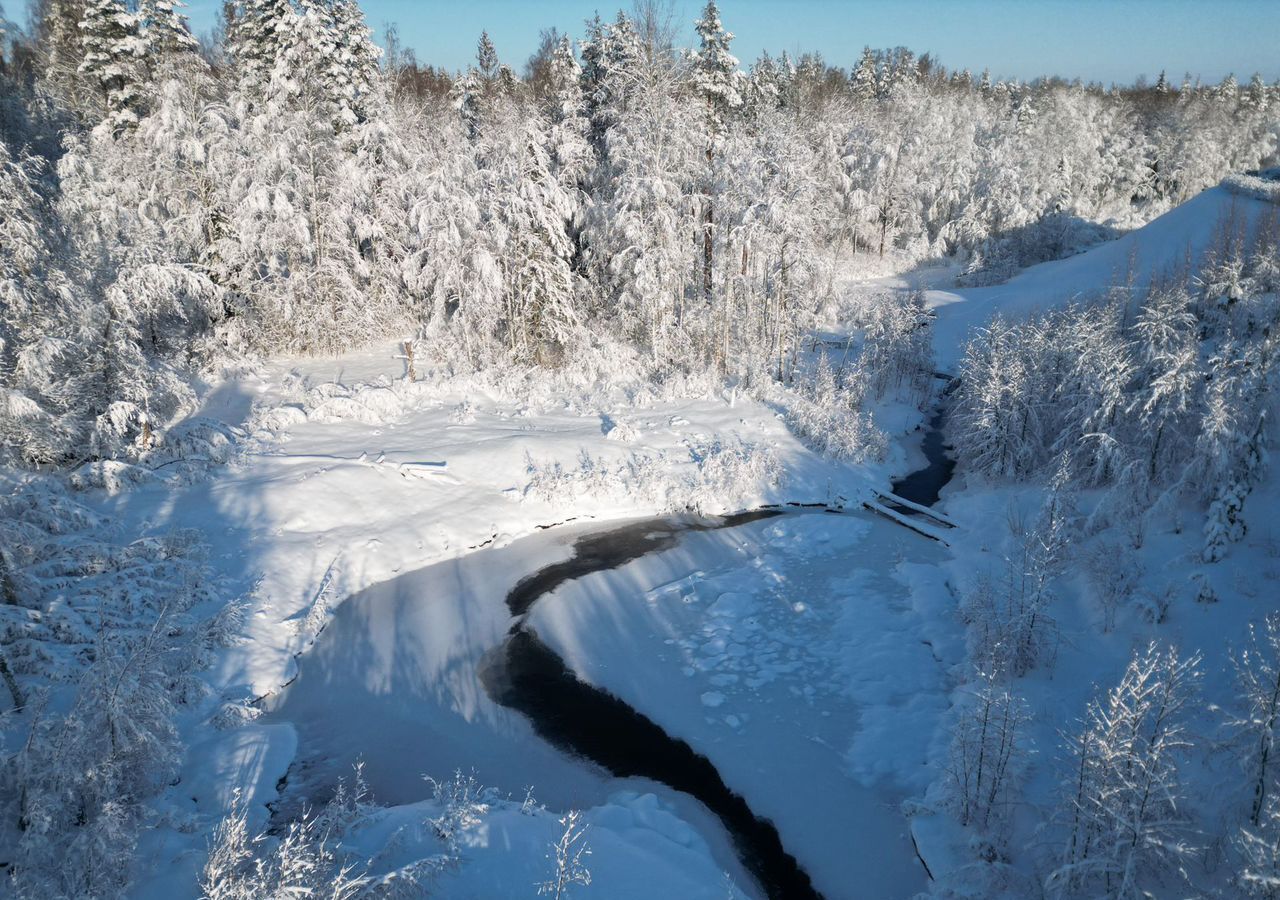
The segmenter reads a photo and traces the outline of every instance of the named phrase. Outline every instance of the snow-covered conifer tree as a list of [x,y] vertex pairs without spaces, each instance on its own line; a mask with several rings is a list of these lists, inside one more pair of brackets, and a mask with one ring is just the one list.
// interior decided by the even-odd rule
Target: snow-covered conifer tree
[[237,3],[235,18],[229,23],[228,48],[235,61],[243,90],[255,96],[265,92],[270,83],[272,75],[288,41],[293,18],[297,16],[289,0],[241,0]]
[[137,15],[130,13],[122,0],[87,0],[80,25],[83,55],[79,68],[79,74],[96,87],[100,103],[97,119],[112,135],[137,125],[142,95],[141,86],[141,61],[146,49]]
[[709,304],[712,300],[714,265],[715,147],[727,125],[729,116],[743,104],[739,86],[738,60],[728,51],[733,35],[724,30],[715,0],[709,0],[695,27],[700,39],[700,48],[691,54],[692,69],[691,76],[695,92],[705,105],[707,134],[705,151],[707,167],[703,183],[702,264],[702,299]]
[[139,17],[142,37],[146,46],[146,53],[164,56],[197,52],[200,44],[190,32],[185,16],[178,11],[184,4],[175,0],[142,0],[139,6]]

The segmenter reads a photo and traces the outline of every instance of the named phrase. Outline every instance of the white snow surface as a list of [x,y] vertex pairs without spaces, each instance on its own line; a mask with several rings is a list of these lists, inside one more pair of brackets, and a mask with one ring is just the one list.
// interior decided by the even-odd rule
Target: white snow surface
[[[712,513],[776,502],[854,502],[920,461],[913,440],[897,442],[886,464],[856,467],[825,462],[800,444],[772,409],[742,395],[683,385],[665,393],[477,377],[408,385],[392,344],[334,360],[294,361],[214,384],[200,413],[247,429],[249,451],[202,482],[182,487],[156,483],[93,499],[133,533],[199,527],[211,544],[211,565],[249,597],[243,642],[222,654],[210,675],[221,700],[234,704],[279,692],[303,670],[294,690],[270,699],[268,715],[220,732],[193,718],[179,723],[191,741],[181,780],[157,803],[157,825],[144,836],[139,898],[193,897],[210,830],[240,787],[260,828],[287,772],[286,801],[318,800],[353,759],[363,756],[376,799],[394,805],[351,835],[352,846],[372,856],[402,826],[419,835],[396,843],[396,860],[440,852],[419,826],[433,812],[425,774],[442,779],[460,767],[498,790],[441,895],[471,897],[533,893],[560,810],[586,809],[595,879],[585,896],[738,896],[755,892],[717,822],[695,802],[652,783],[614,780],[540,742],[526,722],[487,701],[475,672],[511,624],[502,597],[520,576],[567,555],[572,536],[617,520],[690,508]],[[563,586],[536,605],[531,624],[583,678],[616,694],[712,760],[729,786],[775,823],[786,846],[829,896],[902,896],[924,886],[912,839],[936,876],[958,885],[972,861],[966,834],[930,808],[950,738],[949,706],[964,648],[952,593],[995,565],[1009,508],[1035,509],[1040,489],[997,487],[961,476],[944,493],[941,509],[958,523],[948,549],[864,514],[793,514],[726,531],[683,535],[675,548]],[[1264,586],[1280,576],[1276,534],[1264,521],[1207,572],[1200,560],[1199,512],[1187,509],[1184,521],[1153,528],[1139,552],[1143,597],[1168,601],[1168,619],[1154,625],[1135,602],[1104,635],[1087,581],[1074,572],[1062,579],[1053,611],[1063,637],[1053,668],[1035,671],[1018,684],[1035,717],[1035,752],[1011,846],[1031,847],[1054,796],[1062,728],[1077,720],[1097,687],[1113,684],[1133,649],[1153,638],[1204,651],[1204,709],[1233,699],[1227,651],[1272,604]],[[968,332],[995,312],[1014,317],[1102,293],[1135,263],[1136,282],[1205,250],[1225,213],[1260,213],[1265,202],[1215,188],[1114,243],[1025,271],[1002,286],[929,291],[939,369],[953,372]],[[1191,805],[1226,821],[1233,761],[1206,753],[1187,774]],[[1250,495],[1247,516],[1280,502],[1272,477]],[[893,408],[880,421],[898,438],[920,418]],[[901,289],[929,283],[934,272],[919,272],[871,285]],[[1193,579],[1208,576],[1220,602],[1196,604]],[[522,815],[517,801],[528,785],[549,809]],[[1028,886],[1043,877],[1031,852],[1017,857]],[[1208,874],[1195,887],[1220,887]]]

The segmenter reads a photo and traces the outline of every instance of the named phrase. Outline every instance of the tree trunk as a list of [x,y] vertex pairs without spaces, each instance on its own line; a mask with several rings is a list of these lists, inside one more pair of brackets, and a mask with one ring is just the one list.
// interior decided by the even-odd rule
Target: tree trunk
[[415,361],[413,343],[410,339],[403,342],[403,348],[406,360],[406,377],[409,382],[413,382],[416,380]]
[[1265,804],[1267,792],[1267,772],[1274,731],[1280,711],[1280,673],[1278,673],[1268,707],[1267,719],[1260,743],[1258,780],[1255,785],[1254,798],[1251,813],[1251,822],[1256,828],[1260,823]]
[[[703,254],[702,277],[703,299],[709,305],[712,298],[713,247],[713,206],[709,186],[705,203],[703,221]],[[706,150],[706,159],[708,166],[708,178],[710,179],[710,171],[713,158],[712,148],[709,143]]]

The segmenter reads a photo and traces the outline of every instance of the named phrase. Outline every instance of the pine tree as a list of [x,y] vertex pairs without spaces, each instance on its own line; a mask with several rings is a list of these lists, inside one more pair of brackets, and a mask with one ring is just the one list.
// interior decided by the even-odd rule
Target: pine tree
[[269,86],[278,61],[283,55],[296,14],[290,0],[238,0],[234,19],[229,21],[228,48],[237,65],[242,90],[255,97],[261,96]]
[[490,83],[497,79],[499,68],[499,60],[495,47],[486,31],[482,31],[481,35],[478,41],[476,57],[477,63],[477,70],[481,78]]
[[0,455],[10,461],[39,464],[62,461],[72,442],[63,401],[66,396],[67,361],[66,326],[84,315],[83,292],[73,292],[56,254],[62,238],[61,229],[38,190],[39,161],[11,157],[6,144],[0,140],[0,207],[6,211],[0,218]]
[[142,100],[140,62],[145,54],[146,45],[142,38],[138,16],[128,12],[122,0],[88,0],[80,25],[83,47],[83,56],[78,73],[97,88],[101,105],[98,120],[114,135],[137,125]]
[[495,231],[494,252],[503,250],[505,326],[509,349],[519,361],[558,362],[571,347],[577,325],[576,284],[570,265],[572,246],[566,227],[573,213],[574,200],[554,175],[544,124],[536,119],[523,123],[515,136],[503,135],[504,142],[515,141],[500,167],[494,165],[500,155],[496,147],[489,150],[490,170],[497,178],[490,224]]
[[878,95],[878,66],[875,54],[868,45],[864,49],[852,76],[852,84],[854,96],[865,102],[875,99]]
[[[699,172],[698,112],[678,100],[672,72],[658,72],[650,79],[636,80],[630,85],[625,108],[599,107],[596,112],[608,117],[608,157],[600,162],[601,185],[597,188],[584,229],[585,257],[590,277],[599,293],[598,305],[658,367],[666,367],[688,350],[681,332],[686,287],[696,264],[688,236],[697,233],[696,208],[687,195]],[[610,68],[605,84],[633,75],[634,69]]]
[[382,52],[373,42],[362,11],[355,0],[332,0],[333,26],[336,32],[336,44],[340,53],[337,68],[341,75],[336,91],[343,109],[342,120],[352,123],[362,121],[369,116],[372,106],[380,98],[381,82],[380,63]]
[[696,93],[706,105],[707,141],[705,150],[707,171],[704,177],[702,237],[702,292],[704,303],[712,303],[714,236],[714,156],[716,144],[724,133],[730,113],[742,105],[742,99],[738,87],[737,59],[730,54],[729,48],[733,35],[723,29],[715,0],[709,0],[695,27],[700,39],[700,47],[692,56],[692,82]]
[[586,104],[582,89],[583,78],[569,39],[564,36],[554,47],[548,67],[548,110],[549,132],[547,138],[551,169],[565,194],[568,208],[566,226],[572,245],[571,258],[581,259],[581,231],[584,226],[586,208],[589,201],[588,182],[596,161],[589,140],[590,124],[586,114]]
[[186,5],[176,0],[142,0],[139,6],[141,33],[149,55],[167,56],[197,52],[200,44],[191,33],[185,18],[178,10]]

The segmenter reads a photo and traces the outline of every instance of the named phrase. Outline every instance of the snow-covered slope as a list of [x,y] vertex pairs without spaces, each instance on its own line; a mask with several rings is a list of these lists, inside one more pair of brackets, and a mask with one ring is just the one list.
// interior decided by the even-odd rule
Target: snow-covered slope
[[997,314],[1017,319],[1057,306],[1102,295],[1112,286],[1126,284],[1131,268],[1135,287],[1141,287],[1153,276],[1191,263],[1192,269],[1203,257],[1223,223],[1234,217],[1243,222],[1254,222],[1260,214],[1275,208],[1265,201],[1220,187],[1209,189],[1135,231],[1076,256],[1030,267],[1003,284],[982,287],[927,291],[927,303],[936,313],[934,347],[940,369],[951,373],[961,357],[969,332]]

